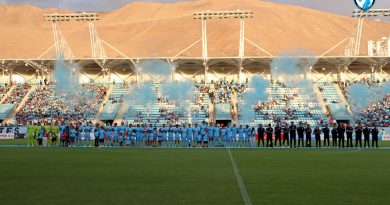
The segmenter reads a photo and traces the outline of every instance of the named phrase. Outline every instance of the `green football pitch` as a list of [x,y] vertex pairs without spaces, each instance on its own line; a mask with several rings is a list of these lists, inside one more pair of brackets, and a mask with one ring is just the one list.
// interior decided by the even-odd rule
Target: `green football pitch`
[[[383,150],[301,149],[297,150],[281,149],[230,149],[233,159],[229,158],[229,149],[133,149],[109,148],[105,149],[85,148],[50,148],[0,147],[0,204],[51,204],[159,204],[244,204],[243,193],[247,193],[252,204],[269,205],[336,204],[345,205],[388,204],[390,200],[390,150]],[[233,161],[239,172],[234,172]],[[237,179],[242,179],[244,190]]]

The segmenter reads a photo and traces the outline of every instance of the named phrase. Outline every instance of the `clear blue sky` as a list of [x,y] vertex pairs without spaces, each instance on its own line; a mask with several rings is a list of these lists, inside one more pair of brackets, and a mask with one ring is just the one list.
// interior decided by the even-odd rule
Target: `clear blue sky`
[[[48,7],[66,8],[78,11],[107,11],[118,8],[129,3],[135,0],[0,0],[1,3],[20,4],[29,4],[45,8]],[[354,4],[354,0],[266,0],[274,2],[290,4],[303,6],[316,9],[334,13],[342,15],[346,15],[350,16],[352,10],[356,8]],[[375,8],[390,8],[390,0],[376,0]],[[181,1],[179,0],[137,0],[140,1],[145,1],[170,2]]]

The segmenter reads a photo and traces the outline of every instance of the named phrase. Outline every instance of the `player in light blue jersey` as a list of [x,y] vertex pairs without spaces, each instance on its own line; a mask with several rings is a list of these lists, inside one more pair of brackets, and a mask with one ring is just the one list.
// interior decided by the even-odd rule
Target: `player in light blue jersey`
[[91,124],[89,121],[84,127],[84,141],[83,145],[86,146],[90,146],[91,135],[92,127],[91,129]]
[[179,125],[177,124],[174,131],[175,137],[174,135],[175,139],[175,147],[180,147],[181,145],[181,139],[180,130],[181,132]]
[[237,146],[238,142],[237,144],[237,133],[238,131],[235,123],[234,125],[233,123],[233,127],[231,127],[231,146]]
[[152,144],[153,147],[157,147],[158,146],[159,134],[157,128],[158,127],[154,127],[152,133],[152,141],[153,139]]
[[188,139],[188,130],[185,124],[184,123],[182,128],[180,128],[181,138],[181,147],[187,147]]
[[125,142],[126,146],[130,146],[132,142],[131,137],[131,132],[125,132],[128,134],[123,136],[125,136]]
[[107,123],[107,126],[105,128],[106,139],[105,140],[105,146],[111,146],[112,142],[112,126],[110,126],[110,123]]
[[247,126],[244,128],[245,139],[244,137],[244,147],[249,147],[250,143],[251,131],[251,127],[250,129],[249,125],[245,125]]
[[202,136],[200,127],[198,127],[198,124],[195,124],[195,128],[194,126],[193,131],[194,140],[196,141],[197,145],[197,147],[201,147],[202,141]]
[[141,126],[141,132],[142,140],[141,147],[145,147],[147,144],[146,145],[148,137],[148,131],[147,126],[145,123],[142,128]]
[[139,124],[138,123],[135,129],[134,129],[136,133],[136,145],[137,147],[141,147],[142,145],[143,136],[141,135],[143,135],[142,132],[143,131]]
[[130,135],[131,145],[133,146],[137,146],[137,130],[136,132],[137,128],[135,127],[134,127],[130,130],[132,130],[130,134],[128,135]]
[[205,121],[203,121],[201,125],[200,123],[199,129],[200,127],[200,134],[203,135],[205,130],[207,126]]
[[193,127],[192,129],[191,124],[188,124],[188,127],[185,129],[187,129],[187,133],[188,147],[192,147],[194,144],[194,140]]
[[99,145],[100,147],[104,147],[105,141],[105,130],[102,125],[99,129]]
[[173,147],[174,143],[174,130],[175,128],[171,126],[173,125],[169,125],[168,132],[168,147]]
[[121,125],[119,127],[119,139],[123,138],[121,139],[123,139],[122,143],[123,145],[126,135],[126,127],[124,122],[121,122]]
[[135,133],[133,138],[133,135],[132,137],[133,131],[134,129],[132,124],[129,124],[127,128],[126,126],[126,133],[128,138],[129,136],[130,144],[133,146],[135,146],[135,140],[136,142]]
[[65,144],[64,139],[63,141],[64,137],[63,139],[63,134],[66,128],[66,126],[64,122],[62,122],[62,124],[60,126],[60,144],[63,145]]
[[204,148],[208,147],[209,141],[209,133],[208,135],[209,131],[209,129],[207,126],[204,131],[204,134],[202,136],[203,140],[202,138],[203,142],[203,148]]
[[214,147],[222,145],[220,143],[221,131],[220,126],[221,125],[217,124],[214,126],[213,135],[214,139],[213,140],[213,144],[212,146]]
[[230,127],[227,126],[225,127],[226,133],[225,146],[228,147],[232,146],[231,145],[230,142],[231,144],[232,136],[232,132]]
[[70,147],[75,147],[75,140],[77,133],[75,126],[72,125],[72,122],[70,125],[69,135],[70,143]]
[[147,127],[147,131],[148,135],[147,144],[149,146],[153,146],[154,140],[154,133],[153,135],[154,128],[153,124],[149,124],[149,127]]
[[113,139],[111,145],[112,146],[116,146],[118,144],[119,136],[119,128],[117,124],[118,123],[114,123],[114,126],[112,128],[113,137],[111,138]]
[[221,146],[226,146],[225,141],[226,143],[226,138],[227,132],[226,134],[227,129],[226,131],[226,126],[224,126],[223,123],[220,129],[221,135]]
[[213,138],[214,140],[213,136],[214,126],[213,127],[212,123],[210,123],[208,128],[207,131],[208,141],[208,145],[211,144],[209,145],[213,146]]
[[163,147],[167,147],[168,145],[168,133],[169,127],[168,129],[164,123],[163,125],[160,129],[161,139],[161,146]]
[[238,131],[238,138],[239,142],[238,146],[242,147],[244,145],[245,137],[245,130],[242,125],[240,125],[237,131]]
[[80,125],[79,123],[75,129],[76,131],[76,141],[75,146],[81,146],[83,135],[85,134],[84,131],[84,125],[80,123]]

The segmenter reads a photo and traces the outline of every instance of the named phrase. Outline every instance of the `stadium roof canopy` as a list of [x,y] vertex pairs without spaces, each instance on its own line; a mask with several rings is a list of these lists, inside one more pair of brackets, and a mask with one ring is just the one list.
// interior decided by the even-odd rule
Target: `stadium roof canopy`
[[[314,69],[334,69],[347,67],[351,70],[357,69],[360,70],[368,70],[372,67],[376,67],[381,66],[385,69],[390,69],[390,57],[371,57],[367,56],[351,57],[330,56],[324,57],[302,56],[300,57],[282,57],[285,58],[298,59],[299,64],[310,66]],[[167,57],[157,57],[155,58],[132,58],[131,60],[126,58],[110,58],[105,60],[108,66],[112,68],[134,67],[133,62],[141,62],[147,60],[162,60],[168,62],[174,62],[178,69],[203,69],[203,57],[181,57],[177,58]],[[49,68],[53,68],[57,59],[0,59],[0,64],[7,64],[10,68],[19,69],[27,67],[26,66],[25,60],[33,61],[41,65],[44,65]],[[273,61],[281,58],[277,57],[245,57],[243,61],[243,68],[260,69],[266,69],[270,68]],[[212,57],[208,59],[208,67],[211,69],[220,67],[233,68],[239,67],[240,58],[236,57]],[[72,59],[75,62],[83,68],[100,68],[96,62],[96,59],[88,58]]]

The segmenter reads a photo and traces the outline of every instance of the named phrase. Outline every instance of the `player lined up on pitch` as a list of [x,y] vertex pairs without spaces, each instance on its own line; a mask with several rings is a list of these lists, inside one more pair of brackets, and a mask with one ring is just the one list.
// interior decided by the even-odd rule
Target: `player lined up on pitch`
[[[334,124],[331,130],[327,124],[322,128],[319,127],[311,128],[310,124],[305,125],[301,122],[297,127],[292,121],[290,125],[286,123],[281,126],[278,122],[274,128],[270,124],[266,127],[260,124],[257,128],[247,126],[226,126],[218,124],[208,124],[204,122],[199,125],[197,123],[193,128],[191,124],[162,126],[163,127],[156,127],[151,124],[149,125],[126,125],[122,122],[119,126],[115,123],[112,127],[109,123],[107,126],[94,125],[90,122],[85,124],[60,124],[54,123],[50,125],[34,125],[30,122],[28,126],[28,146],[33,146],[37,143],[40,146],[56,146],[58,141],[60,146],[66,147],[87,146],[91,146],[91,139],[94,139],[94,146],[99,147],[125,146],[142,147],[162,147],[166,148],[183,147],[272,147],[276,146],[294,148],[299,147],[312,147],[311,139],[313,134],[315,137],[315,146],[320,147],[323,140],[323,147],[353,147],[353,132],[355,132],[355,147],[374,147],[378,147],[378,139],[379,131],[375,126],[372,130],[368,127],[363,128],[359,123],[354,129],[350,124]],[[364,146],[361,141],[364,139]],[[323,139],[320,138],[323,133]]]

